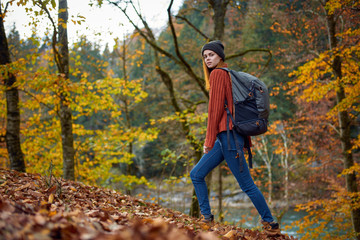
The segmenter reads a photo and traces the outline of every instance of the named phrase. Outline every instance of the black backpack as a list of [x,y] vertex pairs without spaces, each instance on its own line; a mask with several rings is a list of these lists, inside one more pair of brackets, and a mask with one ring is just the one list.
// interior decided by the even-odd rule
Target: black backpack
[[[256,77],[247,73],[239,71],[239,72],[225,68],[220,68],[230,73],[232,84],[232,91],[234,107],[234,118],[227,107],[227,101],[225,101],[225,109],[227,113],[227,131],[228,143],[229,141],[229,119],[231,119],[234,127],[234,130],[245,137],[245,143],[244,147],[248,148],[249,158],[249,167],[252,168],[252,156],[248,136],[254,136],[262,134],[267,131],[268,120],[270,109],[268,87],[260,80]],[[238,155],[242,153],[242,148],[241,150],[234,132],[234,137],[238,154]],[[241,170],[242,172],[242,164],[240,164]]]

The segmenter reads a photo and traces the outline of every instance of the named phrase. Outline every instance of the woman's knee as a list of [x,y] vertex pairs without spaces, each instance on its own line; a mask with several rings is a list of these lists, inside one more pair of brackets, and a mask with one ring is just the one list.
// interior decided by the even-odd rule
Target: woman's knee
[[198,172],[195,168],[193,169],[192,169],[190,173],[190,177],[193,182],[196,181],[197,181],[201,180],[201,176],[199,176]]
[[190,177],[192,181],[195,179],[196,179],[196,174],[194,169],[192,169],[190,173]]

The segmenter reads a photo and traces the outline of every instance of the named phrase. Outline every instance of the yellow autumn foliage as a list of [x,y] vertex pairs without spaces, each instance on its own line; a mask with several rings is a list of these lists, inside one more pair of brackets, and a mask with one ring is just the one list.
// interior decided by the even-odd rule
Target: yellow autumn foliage
[[[23,120],[21,126],[22,149],[25,157],[27,171],[44,175],[50,174],[61,178],[63,161],[61,141],[61,131],[59,113],[60,95],[66,96],[70,107],[73,112],[73,121],[76,122],[80,118],[86,116],[92,116],[97,113],[106,114],[110,119],[103,119],[109,123],[105,129],[87,129],[81,124],[73,123],[73,127],[75,155],[75,178],[89,184],[103,185],[113,181],[123,181],[125,186],[129,189],[137,184],[151,185],[144,177],[128,176],[123,174],[119,177],[119,173],[113,172],[112,167],[120,163],[131,164],[134,154],[128,152],[128,144],[136,144],[140,147],[146,143],[157,138],[158,130],[154,128],[128,127],[123,116],[126,101],[127,107],[131,110],[148,96],[142,88],[142,79],[127,80],[120,78],[113,78],[110,73],[104,75],[109,76],[95,81],[88,81],[89,74],[76,68],[69,74],[80,77],[79,81],[73,82],[49,71],[49,64],[53,61],[51,49],[42,54],[30,55],[5,66],[0,67],[1,76],[5,76],[10,73],[15,75],[17,79],[17,86],[21,94],[20,106]],[[5,125],[6,113],[6,101],[3,93],[0,97],[0,114],[1,123]],[[0,166],[6,167],[9,163],[5,145],[0,145]],[[26,62],[36,62],[39,66],[35,69],[27,69]],[[75,57],[73,61],[81,63],[81,58]],[[1,128],[0,134],[5,135],[5,128]],[[5,86],[1,85],[1,92],[6,91]],[[98,63],[105,68],[106,64]]]
[[[339,111],[355,112],[360,113],[360,107],[358,104],[360,101],[360,73],[358,70],[360,67],[360,63],[358,59],[360,56],[360,43],[358,43],[353,46],[337,48],[323,52],[317,57],[309,61],[290,74],[290,76],[295,76],[294,80],[289,83],[290,89],[289,93],[294,94],[299,94],[300,98],[308,101],[317,102],[330,94],[339,90],[339,86],[343,86],[346,97],[327,113],[329,117],[336,117]],[[342,74],[341,78],[334,75],[330,62],[334,61],[335,56],[340,56],[342,60]],[[356,35],[356,36],[360,37],[360,30],[349,30],[341,34],[341,37],[352,36]],[[355,116],[356,115],[349,115],[355,117]]]

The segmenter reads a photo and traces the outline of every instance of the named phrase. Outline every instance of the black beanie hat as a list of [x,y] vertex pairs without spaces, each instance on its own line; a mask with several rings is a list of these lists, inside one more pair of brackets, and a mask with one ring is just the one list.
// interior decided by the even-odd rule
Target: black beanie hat
[[205,50],[211,50],[213,51],[221,57],[224,62],[225,58],[224,47],[220,40],[213,40],[215,41],[211,41],[203,46],[201,52],[202,56]]

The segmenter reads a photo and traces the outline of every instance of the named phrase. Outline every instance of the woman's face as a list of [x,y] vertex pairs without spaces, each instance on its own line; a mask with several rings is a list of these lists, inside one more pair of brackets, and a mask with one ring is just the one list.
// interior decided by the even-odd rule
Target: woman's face
[[215,68],[221,60],[221,57],[213,51],[211,50],[205,50],[203,53],[204,62],[208,68]]

